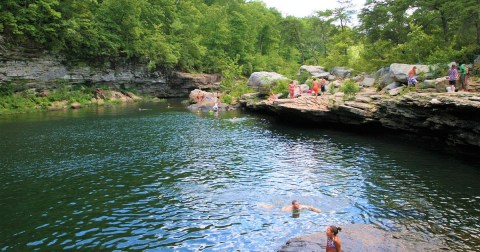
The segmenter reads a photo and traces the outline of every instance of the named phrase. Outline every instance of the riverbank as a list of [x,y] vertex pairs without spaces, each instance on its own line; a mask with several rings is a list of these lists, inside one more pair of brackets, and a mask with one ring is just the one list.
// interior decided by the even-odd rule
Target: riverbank
[[476,93],[465,92],[449,93],[421,93],[411,92],[395,96],[379,93],[372,89],[364,89],[352,99],[345,101],[342,93],[324,95],[317,98],[310,95],[303,95],[294,99],[283,99],[267,100],[258,98],[255,94],[245,95],[241,103],[245,108],[253,112],[271,114],[284,121],[314,125],[320,127],[348,128],[355,130],[365,130],[372,131],[385,130],[393,134],[400,134],[417,142],[447,151],[463,155],[473,155],[480,150],[480,95]]
[[130,102],[135,102],[143,100],[154,100],[151,97],[141,96],[129,91],[119,90],[112,90],[96,88],[81,87],[74,90],[70,87],[63,86],[63,87],[56,90],[43,90],[39,93],[34,89],[30,89],[15,93],[1,96],[0,105],[0,114],[11,114],[32,112],[45,111],[50,111],[70,109],[78,109],[89,106],[96,106],[111,105]]

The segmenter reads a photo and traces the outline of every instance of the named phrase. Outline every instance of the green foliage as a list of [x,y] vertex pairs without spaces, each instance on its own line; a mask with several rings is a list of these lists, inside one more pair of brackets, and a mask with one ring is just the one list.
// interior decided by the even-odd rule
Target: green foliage
[[345,98],[349,99],[354,97],[360,90],[359,86],[352,80],[348,80],[344,82],[340,88],[340,91],[344,93],[345,94]]
[[289,93],[288,84],[289,86],[289,81],[285,80],[277,80],[271,89],[271,93],[276,94],[282,94],[283,97],[288,97]]
[[300,75],[298,77],[299,83],[306,83],[308,79],[312,76],[306,71],[301,71]]
[[248,93],[253,93],[254,91],[253,89],[249,87],[246,81],[241,81],[236,83],[231,87],[229,95],[233,96],[231,97],[238,101],[239,99],[240,101],[241,96]]
[[449,66],[446,64],[442,64],[438,63],[440,64],[429,65],[429,71],[432,75],[433,78],[438,78],[444,76],[448,74]]
[[243,67],[237,64],[237,63],[239,59],[239,55],[238,55],[233,59],[231,59],[227,58],[224,63],[222,70],[222,80],[221,89],[226,90],[232,90],[234,85],[235,85],[236,80],[241,76],[242,70]]
[[331,81],[330,84],[328,86],[328,92],[333,95],[334,93],[335,95],[336,90],[335,86]]
[[14,89],[12,84],[9,82],[4,82],[0,83],[0,97],[5,96],[9,96],[13,94],[14,93]]
[[232,104],[233,100],[233,97],[232,96],[228,94],[223,94],[225,95],[222,95],[220,100],[222,100],[220,101],[226,104]]
[[9,91],[7,95],[3,96],[0,100],[0,114],[4,113],[21,112],[29,112],[37,110],[46,109],[54,102],[65,101],[70,104],[77,102],[83,105],[91,104],[91,99],[94,98],[92,88],[80,86],[75,90],[68,86],[65,81],[56,82],[57,89],[51,92],[45,97],[37,97],[34,90],[25,90],[14,94],[13,91]]
[[[329,69],[338,66],[349,67],[359,71],[371,72],[395,62],[404,63],[445,64],[453,61],[470,62],[480,50],[480,31],[475,24],[480,24],[480,11],[477,0],[437,1],[430,0],[422,1],[367,1],[358,16],[360,24],[356,27],[350,28],[353,13],[350,0],[339,1],[339,7],[332,10],[319,11],[313,16],[304,18],[284,17],[276,10],[268,8],[259,1],[225,1],[121,0],[83,1],[35,0],[25,1],[3,0],[0,8],[0,48],[16,46],[43,49],[66,57],[68,62],[84,61],[88,65],[121,64],[128,63],[141,64],[151,71],[161,70],[165,71],[178,70],[193,72],[222,72],[226,82],[235,83],[240,75],[248,76],[252,71],[274,71],[295,79],[299,66],[306,64],[320,65]],[[300,75],[300,83],[308,78]]]

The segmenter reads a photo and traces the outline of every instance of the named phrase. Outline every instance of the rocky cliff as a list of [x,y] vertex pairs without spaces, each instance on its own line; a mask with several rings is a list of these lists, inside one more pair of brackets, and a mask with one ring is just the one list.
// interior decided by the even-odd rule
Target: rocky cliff
[[46,53],[35,51],[21,51],[0,49],[0,84],[4,83],[8,83],[12,85],[16,91],[20,91],[34,88],[40,91],[43,90],[55,89],[60,83],[65,84],[107,85],[112,87],[119,88],[136,89],[142,94],[151,95],[157,97],[187,97],[191,90],[198,88],[204,89],[218,86],[220,81],[220,75],[196,74],[191,74],[179,72],[174,72],[164,73],[157,71],[150,71],[143,65],[131,63],[127,63],[119,65],[107,64],[100,67],[94,67],[82,65],[66,64],[64,58]]
[[294,99],[261,100],[255,95],[246,95],[241,102],[243,106],[252,111],[273,114],[283,119],[297,122],[301,121],[314,123],[319,126],[332,125],[339,125],[357,129],[384,129],[390,132],[397,132],[410,137],[421,142],[448,150],[473,154],[480,150],[480,95],[476,93],[459,92],[455,93],[410,93],[393,97],[388,95],[380,95],[372,90],[359,93],[352,101],[344,101],[342,94],[330,95],[324,95],[317,98],[307,95]]

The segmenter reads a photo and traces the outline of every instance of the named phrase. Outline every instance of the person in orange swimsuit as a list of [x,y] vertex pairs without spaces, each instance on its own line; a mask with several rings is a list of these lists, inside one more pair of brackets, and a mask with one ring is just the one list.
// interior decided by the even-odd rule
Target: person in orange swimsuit
[[316,98],[317,98],[319,91],[319,82],[315,79],[317,78],[314,78],[312,84],[312,89],[314,93]]

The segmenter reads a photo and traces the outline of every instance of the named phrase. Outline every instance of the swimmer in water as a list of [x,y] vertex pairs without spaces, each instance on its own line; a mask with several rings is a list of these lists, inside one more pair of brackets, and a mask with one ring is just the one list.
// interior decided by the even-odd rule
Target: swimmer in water
[[299,201],[295,200],[293,200],[291,205],[283,207],[282,210],[283,211],[299,211],[305,209],[315,212],[319,213],[322,211],[319,209],[315,208],[311,206],[305,205],[301,205]]
[[[294,218],[298,218],[300,215],[301,210],[306,209],[315,212],[319,213],[322,211],[319,209],[315,208],[311,206],[305,205],[301,205],[298,200],[293,200],[291,205],[283,207],[281,210],[285,212],[292,212],[292,217]],[[269,210],[274,207],[273,206],[273,205],[263,203],[259,203],[258,205]]]

